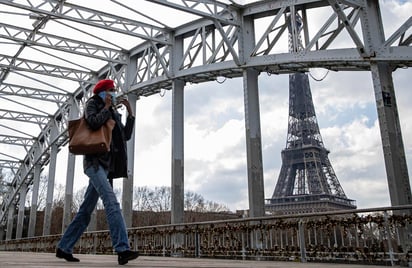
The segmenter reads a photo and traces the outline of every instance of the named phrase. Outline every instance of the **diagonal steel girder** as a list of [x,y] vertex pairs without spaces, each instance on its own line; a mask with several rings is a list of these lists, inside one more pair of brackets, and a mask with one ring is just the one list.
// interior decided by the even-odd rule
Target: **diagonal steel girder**
[[17,161],[19,161],[19,159],[9,154],[8,154],[1,152],[0,151],[0,155],[5,156],[9,158],[13,159]]
[[6,95],[23,97],[33,99],[37,99],[43,101],[48,101],[54,103],[62,103],[67,101],[70,95],[61,93],[46,90],[42,90],[42,89],[25,86],[16,85],[8,83],[2,83],[0,86],[0,92],[2,95]]
[[90,83],[90,79],[93,75],[93,73],[89,71],[78,70],[71,68],[64,67],[57,65],[49,64],[42,62],[34,61],[26,59],[21,58],[17,58],[6,55],[0,54],[0,67],[7,68],[11,70],[21,71],[25,71],[38,74],[67,79],[69,80],[86,82]]
[[[21,163],[21,161],[15,161],[3,159],[0,159],[0,168],[11,170],[14,173],[20,167]],[[0,222],[1,224],[1,220]]]
[[[267,55],[274,46],[287,27],[287,23],[285,23],[281,26],[277,26],[278,23],[281,18],[284,14],[286,10],[287,6],[282,6],[278,11],[259,40],[258,40],[252,53],[250,54],[253,56],[257,56],[258,54],[262,54]],[[277,30],[278,28],[278,33],[275,38],[271,40],[269,37],[269,34]],[[267,49],[263,51],[259,52],[258,52],[260,48],[265,42],[267,45]]]
[[[338,18],[338,13],[333,13],[320,29],[308,43],[306,46],[305,51],[311,50],[316,44],[319,50],[326,50],[333,41],[342,31],[345,27],[345,23],[341,20],[337,20]],[[360,14],[359,9],[353,9],[347,16],[347,22],[351,28],[354,28],[356,24],[359,20]],[[336,21],[336,29],[329,31],[328,35],[326,32],[329,28]],[[321,37],[325,37],[325,35],[329,36],[326,41],[323,42],[323,44],[319,45]]]
[[360,7],[364,6],[364,4],[365,2],[361,0],[340,0],[341,3],[344,4],[355,7]]
[[31,146],[34,144],[35,140],[32,138],[23,137],[19,136],[6,135],[0,134],[0,143],[3,144],[13,145],[22,146],[26,147]]
[[[35,31],[36,31],[41,28],[46,24],[50,17],[46,16],[36,21],[33,25],[34,29],[33,30],[30,34],[28,39],[31,39],[34,35]],[[10,72],[10,67],[5,67],[0,74],[0,82],[3,82],[8,76]],[[11,59],[11,64],[15,64],[15,60],[23,51],[27,44],[23,43],[14,55],[14,59],[12,61]],[[59,8],[61,4],[61,2],[59,2],[59,3],[51,8],[52,12],[56,12]]]
[[361,56],[368,56],[365,52],[365,48],[360,38],[357,34],[355,30],[351,27],[350,21],[347,17],[343,11],[344,7],[342,4],[338,3],[338,1],[336,0],[329,0],[327,1],[331,4],[330,5],[335,12],[343,23],[343,24],[350,36],[354,42]]
[[140,48],[139,53],[139,61],[137,65],[137,69],[135,74],[136,78],[136,83],[139,83],[164,75],[169,78],[171,77],[168,67],[170,58],[170,49],[167,47],[158,47],[150,41],[150,44]]
[[166,0],[148,0],[146,1],[169,7],[179,10],[205,18],[225,24],[240,26],[240,24],[234,11],[234,7],[218,1],[204,0],[199,0],[195,1],[191,0],[180,0],[180,4],[171,2]]
[[150,40],[162,44],[170,45],[169,36],[169,30],[149,24],[118,16],[88,8],[63,2],[61,3],[59,12],[52,12],[48,11],[54,9],[54,5],[60,1],[50,0],[39,1],[29,0],[22,1],[26,4],[21,4],[16,1],[10,0],[0,0],[0,4],[2,4],[29,11],[52,18],[57,18],[75,22],[120,33],[131,36],[135,36],[144,40]]
[[14,133],[18,133],[30,138],[34,139],[35,137],[35,136],[31,134],[33,133],[28,133],[27,131],[25,132],[15,127],[13,127],[9,125],[0,124],[0,128],[1,127],[5,129],[11,130]]
[[61,51],[89,57],[102,60],[109,62],[115,62],[124,64],[126,62],[125,53],[122,51],[98,45],[67,38],[65,38],[55,35],[44,33],[40,31],[33,32],[33,30],[3,23],[0,23],[0,38],[4,38],[22,44],[39,46]]
[[[329,0],[329,5],[333,11],[330,16],[309,41],[309,35],[303,51],[309,52],[311,49],[320,50],[326,50],[342,31],[343,29],[347,30],[356,45],[360,55],[364,56],[364,46],[354,28],[359,20],[361,4],[359,1],[340,1],[346,4],[341,4],[333,0]],[[296,8],[296,3],[292,3],[284,1],[281,1],[274,6],[272,11],[275,15],[265,31],[258,41],[252,53],[252,56],[265,55],[270,54],[272,48],[275,47],[281,36],[287,28],[288,23],[280,20],[282,16],[288,17],[292,9],[293,10],[301,10]],[[319,44],[321,38],[325,39],[325,35],[329,37],[320,45]],[[296,40],[296,33],[292,30],[292,39]],[[347,16],[343,11],[346,9],[351,9]],[[272,33],[277,33],[274,38],[269,37]],[[330,28],[336,24],[336,29],[331,31]],[[261,47],[266,43],[266,49]],[[302,12],[304,12],[304,8],[302,8]],[[305,1],[299,1],[303,3]]]
[[44,127],[49,122],[51,117],[49,116],[40,115],[36,114],[21,112],[2,109],[0,109],[0,119],[4,119],[9,120],[18,121],[26,123],[33,123],[37,124],[41,127]]
[[412,15],[404,24],[400,26],[398,30],[393,33],[387,40],[383,46],[388,47],[394,44],[396,40],[399,40],[399,46],[409,46],[412,42],[412,33],[410,33],[408,37],[404,37],[407,33],[408,29],[412,27]]
[[[181,4],[177,4],[166,0],[147,0],[147,1],[180,10],[185,12],[203,17],[203,18],[212,20],[214,23],[216,28],[221,35],[223,41],[227,46],[228,50],[232,56],[237,65],[241,65],[236,49],[234,47],[234,39],[229,39],[226,32],[223,28],[225,25],[229,25],[233,26],[240,27],[240,23],[237,18],[236,12],[234,11],[234,7],[228,7],[230,6],[225,4],[217,1],[203,0],[198,1],[180,0]],[[208,12],[203,11],[204,8]]]

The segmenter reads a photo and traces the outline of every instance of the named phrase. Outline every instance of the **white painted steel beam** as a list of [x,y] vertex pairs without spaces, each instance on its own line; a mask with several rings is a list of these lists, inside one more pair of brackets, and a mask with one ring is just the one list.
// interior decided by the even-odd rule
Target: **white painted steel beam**
[[40,182],[41,176],[40,178],[42,168],[40,164],[36,164],[34,168],[33,182],[32,193],[32,197],[30,211],[28,233],[27,237],[34,237],[35,235],[35,228],[37,219],[38,199],[39,194]]
[[[136,114],[136,105],[138,98],[135,94],[129,94],[127,96],[135,118],[135,124],[133,132],[131,138],[127,143],[127,178],[123,178],[122,201],[122,211],[125,221],[126,226],[131,229],[133,222],[133,201],[134,179],[135,146],[136,132],[137,118],[141,118],[141,116]],[[135,69],[137,58],[133,56],[130,60],[129,68],[127,70],[126,77],[125,90],[127,91],[134,80],[134,75],[136,71],[136,67]]]

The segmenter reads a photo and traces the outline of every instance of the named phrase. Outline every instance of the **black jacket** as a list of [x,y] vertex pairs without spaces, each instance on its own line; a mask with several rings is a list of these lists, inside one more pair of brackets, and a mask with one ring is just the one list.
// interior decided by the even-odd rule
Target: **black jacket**
[[98,129],[110,118],[114,119],[116,123],[112,133],[112,139],[109,152],[101,154],[84,155],[83,166],[85,170],[91,166],[96,166],[101,165],[104,169],[108,170],[108,178],[110,179],[114,178],[127,177],[127,148],[126,143],[131,137],[133,132],[135,119],[132,115],[127,117],[125,126],[122,123],[120,114],[112,108],[108,109],[104,109],[105,103],[98,95],[93,95],[86,103],[85,113],[84,111],[85,118],[89,125],[93,129]]

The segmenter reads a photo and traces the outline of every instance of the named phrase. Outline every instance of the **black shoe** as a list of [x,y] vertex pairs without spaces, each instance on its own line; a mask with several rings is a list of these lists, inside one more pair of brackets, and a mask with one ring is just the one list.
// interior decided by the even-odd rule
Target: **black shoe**
[[121,252],[118,253],[118,263],[119,265],[123,265],[128,263],[128,261],[136,259],[139,255],[137,251],[133,251],[128,250]]
[[56,255],[57,258],[62,258],[69,262],[78,262],[81,261],[77,258],[73,257],[73,255],[65,252],[59,248],[57,248]]

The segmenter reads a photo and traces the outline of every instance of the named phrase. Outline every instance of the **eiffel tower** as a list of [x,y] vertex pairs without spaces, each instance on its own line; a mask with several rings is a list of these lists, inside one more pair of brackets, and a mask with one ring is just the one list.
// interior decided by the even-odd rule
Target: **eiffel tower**
[[[279,176],[272,198],[266,200],[265,207],[266,211],[276,214],[290,214],[307,213],[356,208],[355,201],[347,198],[340,184],[329,160],[328,156],[329,152],[324,146],[317,121],[308,76],[306,73],[294,73],[289,75],[289,109],[288,130],[286,148],[281,152],[282,160],[281,170]],[[289,27],[289,51],[297,51],[303,48],[300,37],[300,32],[302,28],[302,21],[298,13],[292,19],[288,18],[289,24],[292,21],[297,21],[295,25]],[[294,28],[297,34],[293,35],[291,33]],[[294,42],[293,36],[298,37]]]

